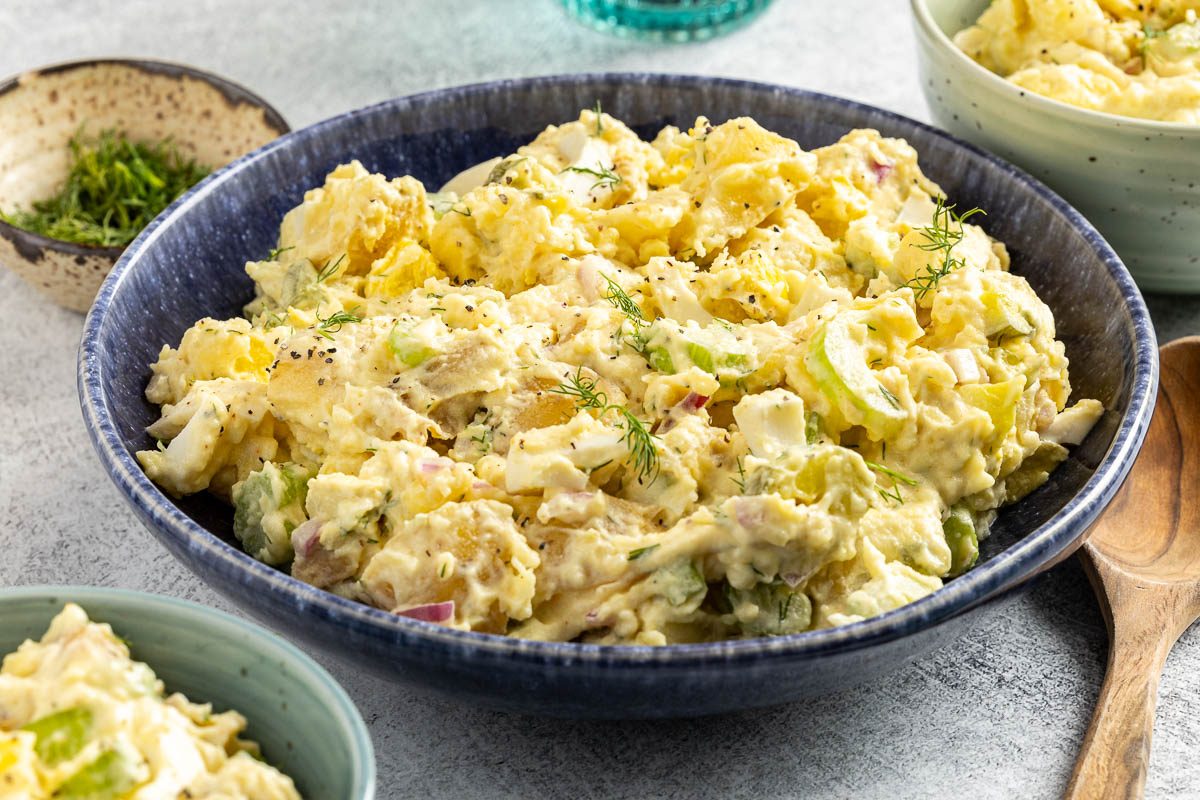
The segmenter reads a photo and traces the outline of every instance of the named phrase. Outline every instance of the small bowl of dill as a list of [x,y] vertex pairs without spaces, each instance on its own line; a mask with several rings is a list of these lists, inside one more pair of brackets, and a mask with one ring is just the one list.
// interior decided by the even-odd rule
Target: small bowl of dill
[[167,206],[214,170],[290,130],[279,113],[259,97],[230,81],[191,67],[158,61],[106,59],[74,62],[37,69],[0,82],[0,262],[61,307],[86,312],[106,275],[126,246]]

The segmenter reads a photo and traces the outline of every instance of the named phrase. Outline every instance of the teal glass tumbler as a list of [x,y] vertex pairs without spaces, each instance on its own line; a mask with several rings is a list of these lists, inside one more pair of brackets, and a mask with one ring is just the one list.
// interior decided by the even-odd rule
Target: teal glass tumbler
[[684,42],[709,39],[732,30],[751,20],[769,5],[771,0],[562,0],[564,6],[577,18],[600,30],[622,36],[657,41]]

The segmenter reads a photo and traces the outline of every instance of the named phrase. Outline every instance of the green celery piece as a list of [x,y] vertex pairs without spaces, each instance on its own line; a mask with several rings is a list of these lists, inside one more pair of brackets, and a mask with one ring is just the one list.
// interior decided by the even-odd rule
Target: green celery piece
[[957,506],[952,508],[948,517],[943,524],[943,528],[946,540],[951,552],[952,559],[949,577],[960,575],[970,569],[976,563],[979,553],[977,536],[973,519],[965,508]]
[[734,608],[752,602],[759,610],[757,616],[741,624],[745,634],[770,636],[791,634],[805,631],[810,627],[812,619],[812,602],[803,591],[790,589],[784,582],[776,580],[770,583],[760,583],[748,590],[733,589],[727,594]]
[[820,414],[811,410],[806,416],[805,435],[806,443],[812,445],[819,442],[823,432],[823,421]]
[[93,723],[93,716],[90,710],[84,707],[72,707],[40,718],[25,725],[22,729],[36,734],[35,750],[40,760],[46,764],[52,766],[75,757],[84,747],[89,740]]
[[424,343],[415,338],[408,332],[396,325],[388,336],[388,346],[392,353],[404,364],[409,367],[417,367],[436,355],[436,351]]
[[289,534],[288,525],[293,529],[305,519],[303,504],[306,497],[309,473],[296,465],[288,463],[276,465],[272,462],[265,462],[261,470],[252,473],[235,488],[233,498],[235,508],[234,521],[234,532],[246,552],[268,563],[278,563],[290,557],[290,545],[273,540],[263,522],[268,515],[282,510],[288,518],[284,520],[284,532]]
[[647,356],[651,367],[657,371],[666,374],[675,374],[675,370],[672,357],[665,347],[657,347],[647,350]]
[[687,344],[686,351],[689,359],[694,365],[702,370],[711,374],[715,373],[713,356],[710,350],[701,345],[689,342]]
[[990,338],[998,336],[1028,336],[1034,333],[1035,327],[1025,314],[1023,314],[1017,304],[1005,294],[993,291],[985,291],[980,298],[984,311],[984,333]]
[[673,606],[681,606],[690,599],[707,592],[707,585],[701,573],[690,560],[683,559],[656,571],[652,579],[659,589],[660,593]]
[[841,315],[827,322],[813,338],[805,358],[805,364],[820,389],[835,403],[845,400],[864,415],[863,423],[874,438],[882,438],[901,424],[908,415],[895,399],[874,376],[864,357],[861,346],[853,340],[849,330],[850,319]]
[[134,766],[123,754],[115,750],[108,750],[76,772],[56,789],[53,796],[56,800],[119,800],[127,795],[136,785]]

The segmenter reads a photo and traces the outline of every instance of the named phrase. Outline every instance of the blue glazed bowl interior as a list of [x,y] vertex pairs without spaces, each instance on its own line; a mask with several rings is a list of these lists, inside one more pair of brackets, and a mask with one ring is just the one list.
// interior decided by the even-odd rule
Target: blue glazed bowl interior
[[67,602],[79,603],[94,621],[109,623],[130,645],[133,658],[148,663],[164,683],[167,692],[181,692],[194,702],[211,702],[217,712],[235,708],[249,720],[246,736],[262,745],[264,759],[292,777],[303,797],[367,800],[374,797],[374,755],[368,732],[354,705],[329,674],[292,646],[272,634],[226,614],[180,600],[129,591],[83,587],[26,587],[0,590],[0,655],[12,652],[26,639],[41,639],[51,620]]
[[[229,583],[225,590],[263,606],[254,612],[280,623],[289,602],[315,615],[327,629],[300,633],[333,646],[338,625],[362,632],[382,649],[420,643],[436,647],[473,648],[565,665],[582,658],[613,665],[650,661],[753,658],[764,649],[798,659],[889,640],[950,617],[1025,581],[1069,553],[1118,487],[1139,447],[1152,409],[1157,366],[1154,336],[1144,304],[1122,264],[1090,225],[1051,192],[1016,169],[932,128],[884,111],[828,96],[746,82],[662,75],[585,75],[503,82],[453,89],[393,100],[290,134],[211,177],[161,216],[129,249],[113,271],[89,317],[81,351],[80,387],[85,419],[102,460],[140,515],[169,547],[195,569]],[[253,291],[242,265],[275,247],[280,218],[334,167],[353,158],[388,176],[411,174],[434,188],[468,165],[516,150],[548,125],[568,120],[597,103],[647,138],[667,124],[689,127],[701,113],[718,122],[744,114],[812,149],[831,143],[853,128],[868,127],[908,140],[920,153],[922,168],[963,208],[986,208],[985,230],[1009,246],[1014,272],[1024,275],[1054,311],[1071,363],[1075,396],[1101,399],[1108,411],[1090,436],[1034,495],[1003,511],[975,569],[920,602],[855,625],[772,640],[678,646],[657,651],[646,648],[523,643],[449,630],[362,607],[304,585],[241,554],[231,535],[232,510],[208,495],[169,500],[145,478],[131,453],[153,445],[143,429],[159,415],[142,394],[161,344],[172,343],[198,318],[237,316]]]

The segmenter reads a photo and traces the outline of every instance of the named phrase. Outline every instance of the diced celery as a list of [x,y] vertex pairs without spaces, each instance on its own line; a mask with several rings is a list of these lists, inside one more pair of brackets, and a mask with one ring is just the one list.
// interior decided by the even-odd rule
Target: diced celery
[[811,411],[806,414],[805,435],[806,443],[810,445],[815,444],[820,441],[823,434],[823,421],[820,414],[814,411]]
[[1031,321],[1021,311],[1017,304],[1004,293],[993,291],[984,291],[980,298],[984,311],[984,333],[990,338],[1000,336],[1027,336],[1032,334],[1035,328]]
[[90,737],[93,721],[93,716],[90,710],[84,707],[72,707],[40,718],[25,725],[22,729],[36,734],[35,751],[42,762],[51,766],[70,759],[77,755],[87,743]]
[[943,525],[943,529],[947,544],[951,552],[951,566],[948,576],[953,577],[961,574],[973,567],[978,558],[978,540],[973,519],[968,510],[959,506],[951,508],[949,515]]
[[[726,595],[733,608],[733,613],[738,617],[743,633],[761,636],[786,635],[805,631],[810,627],[812,619],[812,605],[810,599],[801,591],[789,587],[780,580],[769,583],[760,583],[750,590],[731,589]],[[755,616],[745,619],[747,606],[752,605],[758,608]]]
[[666,374],[675,374],[675,370],[672,357],[665,347],[647,349],[647,356],[651,367],[657,371]]
[[134,765],[125,755],[116,750],[108,750],[76,772],[57,788],[53,795],[56,800],[118,800],[126,795],[137,783]]
[[674,563],[656,570],[651,579],[660,593],[673,606],[681,606],[690,600],[700,598],[707,592],[707,585],[702,575],[689,559],[682,559]]
[[252,473],[234,488],[233,497],[235,507],[234,532],[246,552],[267,563],[279,564],[291,559],[290,531],[306,520],[304,506],[310,474],[299,466],[288,463],[279,466],[266,461],[261,470]]
[[292,263],[286,271],[281,283],[280,299],[285,307],[298,305],[317,282],[318,274],[311,262],[306,259],[302,259]]
[[414,336],[407,330],[399,325],[392,328],[388,338],[388,346],[392,353],[404,364],[409,367],[417,367],[436,355],[437,351],[424,342]]
[[752,370],[751,357],[748,353],[738,351],[746,347],[737,337],[732,327],[715,323],[705,327],[683,326],[669,320],[657,320],[650,325],[645,334],[647,345],[644,352],[651,366],[659,372],[673,374],[692,365],[730,384]]
[[687,356],[695,366],[708,373],[715,373],[713,357],[712,352],[701,345],[689,342],[686,347]]
[[862,345],[855,341],[850,330],[851,317],[839,315],[824,325],[813,338],[805,358],[805,364],[820,389],[835,403],[847,403],[862,414],[862,423],[873,437],[878,439],[895,430],[908,417],[897,398],[876,379],[866,360]]

